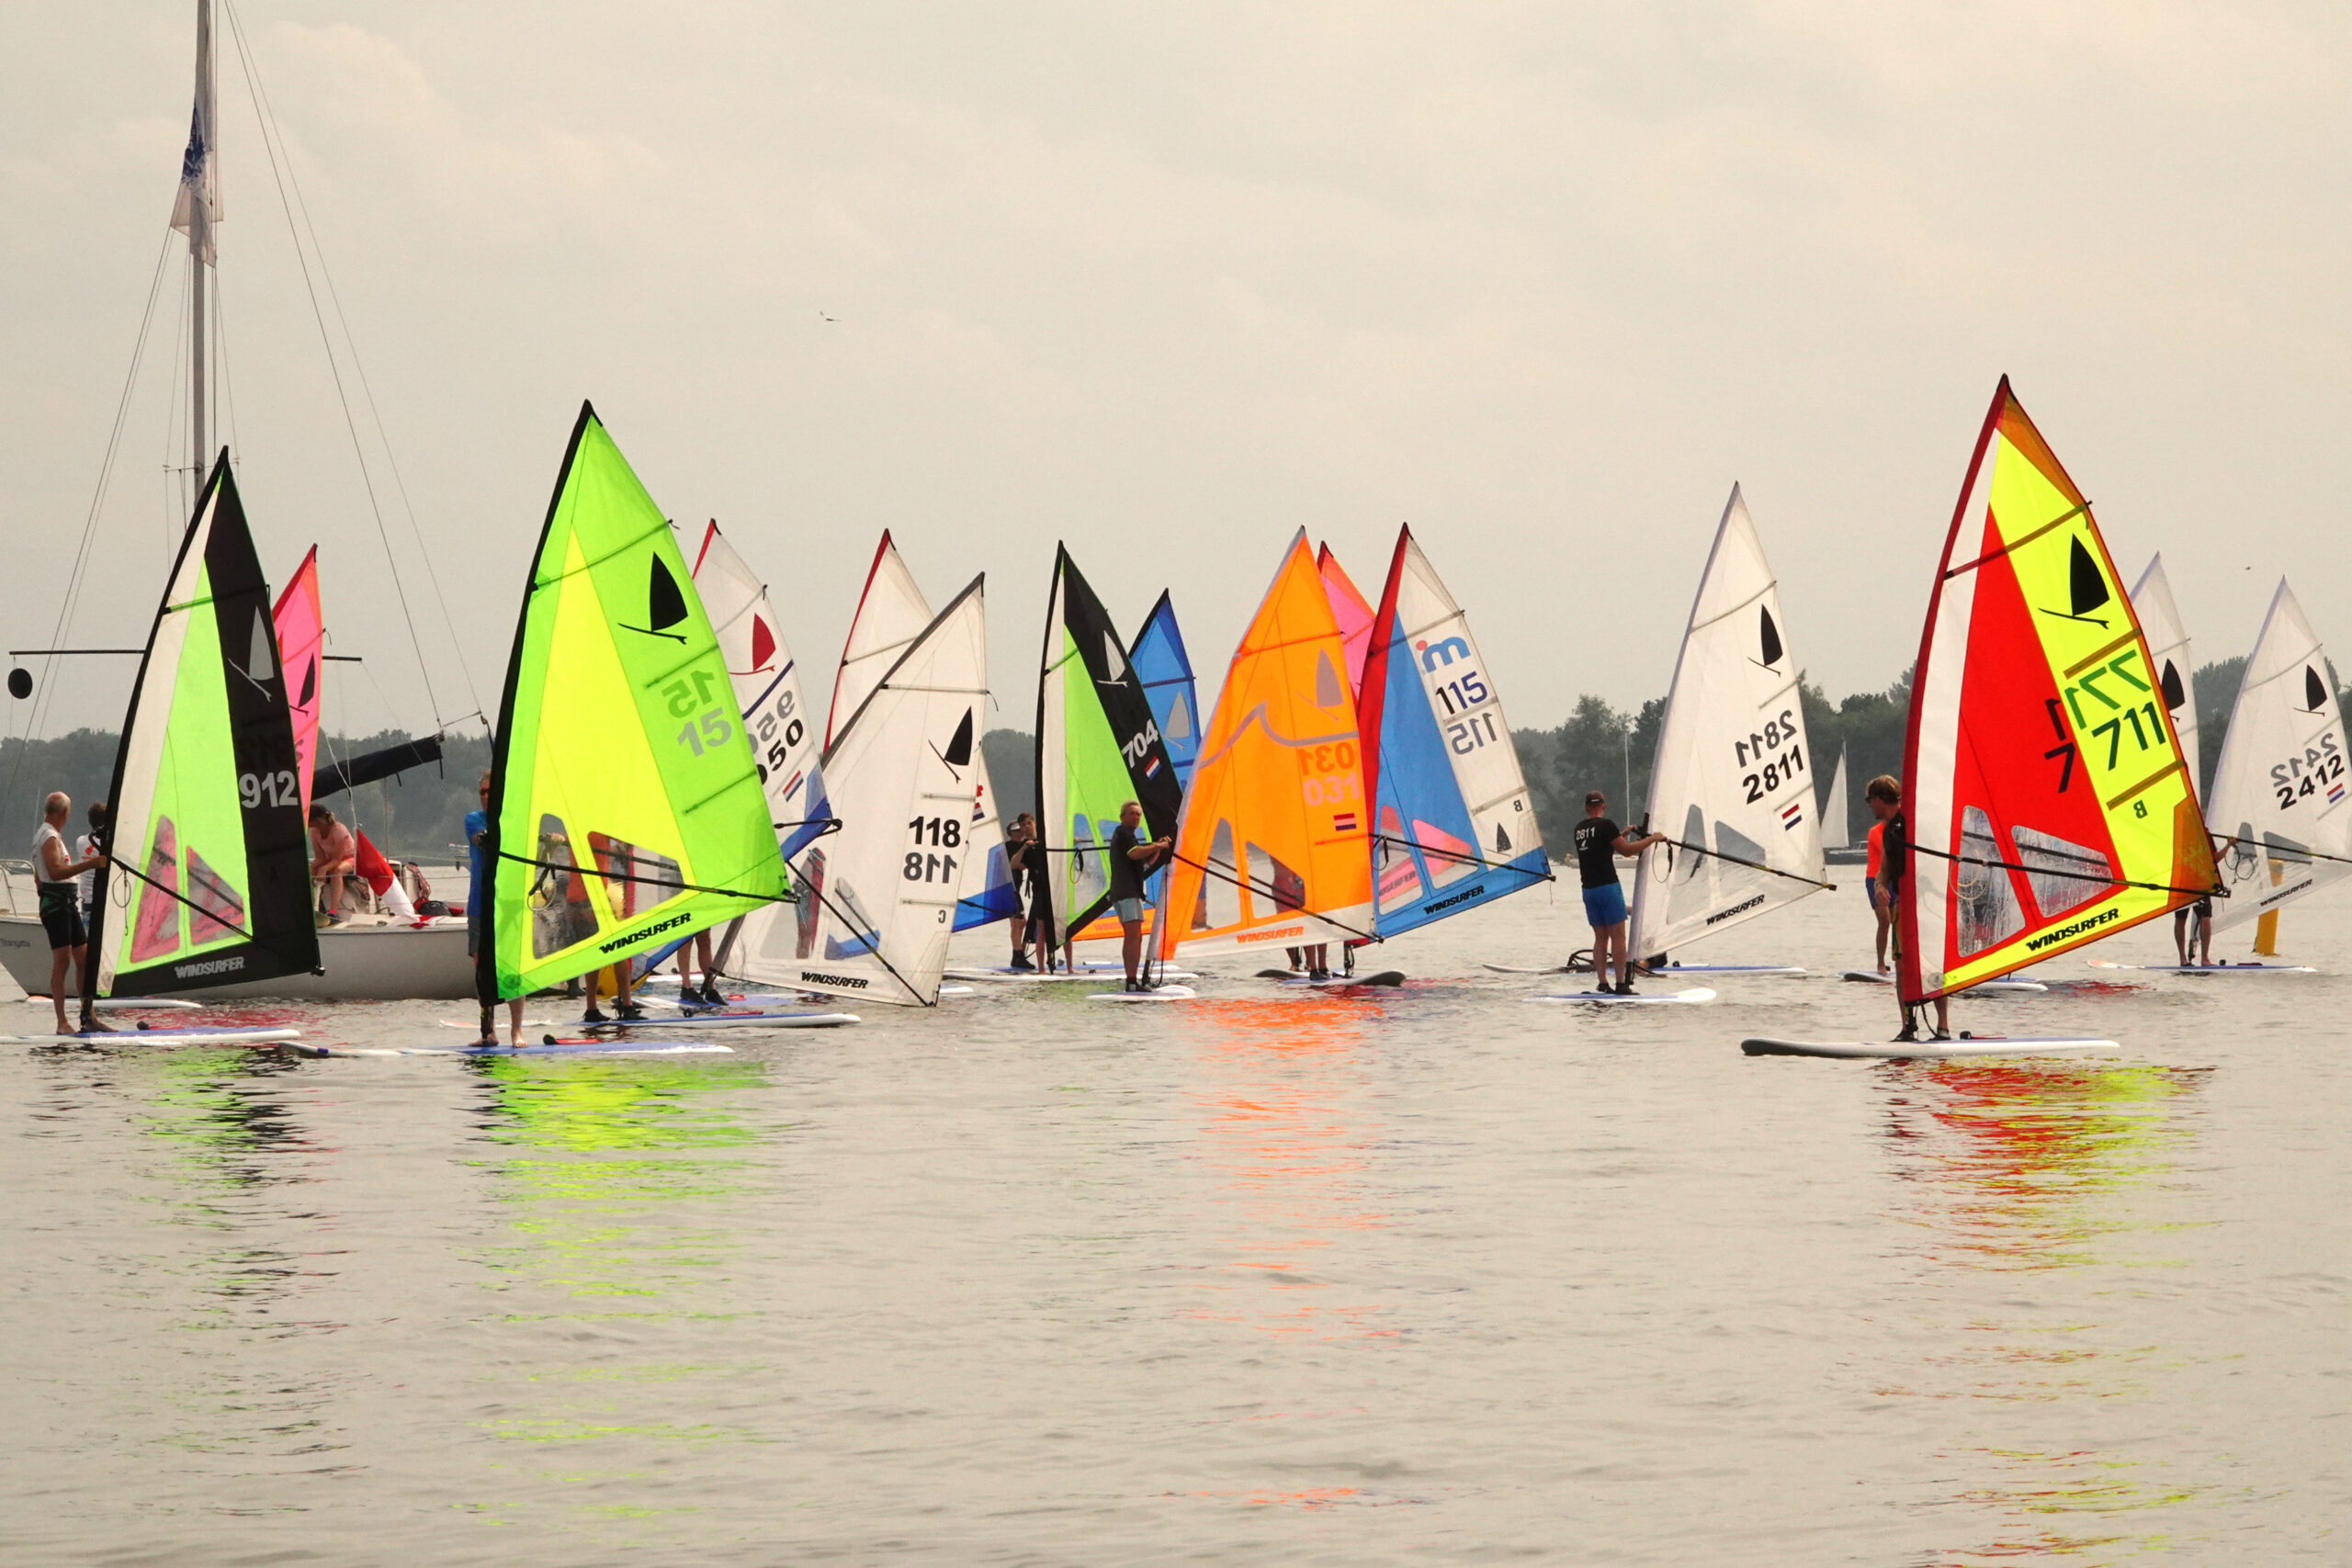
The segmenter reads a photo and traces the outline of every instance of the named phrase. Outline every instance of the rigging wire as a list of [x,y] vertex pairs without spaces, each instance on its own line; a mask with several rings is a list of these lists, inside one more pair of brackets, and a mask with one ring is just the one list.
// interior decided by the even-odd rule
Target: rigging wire
[[[370,511],[376,524],[437,730],[445,726],[414,620],[397,566],[373,476],[368,465],[345,384],[343,370],[321,306],[310,254],[306,252],[288,193],[291,156],[281,159],[282,140],[261,87],[258,73],[233,4],[221,0],[262,132],[262,141],[292,240],[308,297],[329,361],[331,376],[360,470]],[[319,271],[325,273],[323,254],[319,256]],[[356,370],[356,348],[350,351]]]

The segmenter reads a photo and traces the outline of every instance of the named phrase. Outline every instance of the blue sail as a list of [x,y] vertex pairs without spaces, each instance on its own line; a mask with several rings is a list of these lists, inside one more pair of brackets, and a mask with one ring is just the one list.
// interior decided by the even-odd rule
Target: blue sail
[[1373,853],[1376,931],[1386,938],[1550,879],[1550,868],[1501,707],[1462,614],[1407,531],[1402,532],[1374,625],[1387,628],[1370,651],[1360,697],[1360,727],[1376,752]]
[[1128,660],[1143,682],[1150,709],[1181,786],[1188,789],[1200,744],[1197,699],[1193,673],[1168,593],[1163,592],[1129,649]]

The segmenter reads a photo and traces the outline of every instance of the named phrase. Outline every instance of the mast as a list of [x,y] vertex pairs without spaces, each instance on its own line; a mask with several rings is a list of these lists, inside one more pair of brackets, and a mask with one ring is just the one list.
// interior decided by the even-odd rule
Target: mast
[[207,406],[206,268],[212,253],[210,201],[215,97],[212,45],[212,0],[197,0],[197,51],[194,118],[188,168],[184,170],[184,180],[192,179],[187,224],[191,274],[190,305],[191,378],[190,418],[190,471],[201,474],[208,460]]

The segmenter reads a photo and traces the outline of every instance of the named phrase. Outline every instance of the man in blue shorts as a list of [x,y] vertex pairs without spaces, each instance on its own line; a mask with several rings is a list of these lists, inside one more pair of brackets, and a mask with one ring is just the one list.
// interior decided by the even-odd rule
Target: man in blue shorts
[[[1665,839],[1662,834],[1628,835],[1605,815],[1605,796],[1596,789],[1586,795],[1586,817],[1573,830],[1573,847],[1577,861],[1587,918],[1593,931],[1592,963],[1599,990],[1632,996],[1627,944],[1627,908],[1614,859],[1617,854],[1632,855]],[[1613,953],[1617,981],[1611,984],[1608,964]]]
[[1121,808],[1120,823],[1112,835],[1109,880],[1113,911],[1122,925],[1125,990],[1132,991],[1148,988],[1137,979],[1144,938],[1145,880],[1161,864],[1172,843],[1167,836],[1148,842],[1142,839],[1143,812],[1138,801],[1129,800]]

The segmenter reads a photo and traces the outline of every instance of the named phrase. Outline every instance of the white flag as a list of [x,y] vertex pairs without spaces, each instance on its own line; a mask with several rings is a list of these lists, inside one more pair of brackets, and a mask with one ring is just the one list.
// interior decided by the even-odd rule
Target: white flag
[[207,219],[201,258],[208,265],[215,263],[212,229],[222,216],[216,164],[200,103],[192,113],[190,136],[183,159],[182,177],[173,210],[172,227],[182,234],[189,233],[194,216],[196,200],[204,199]]

